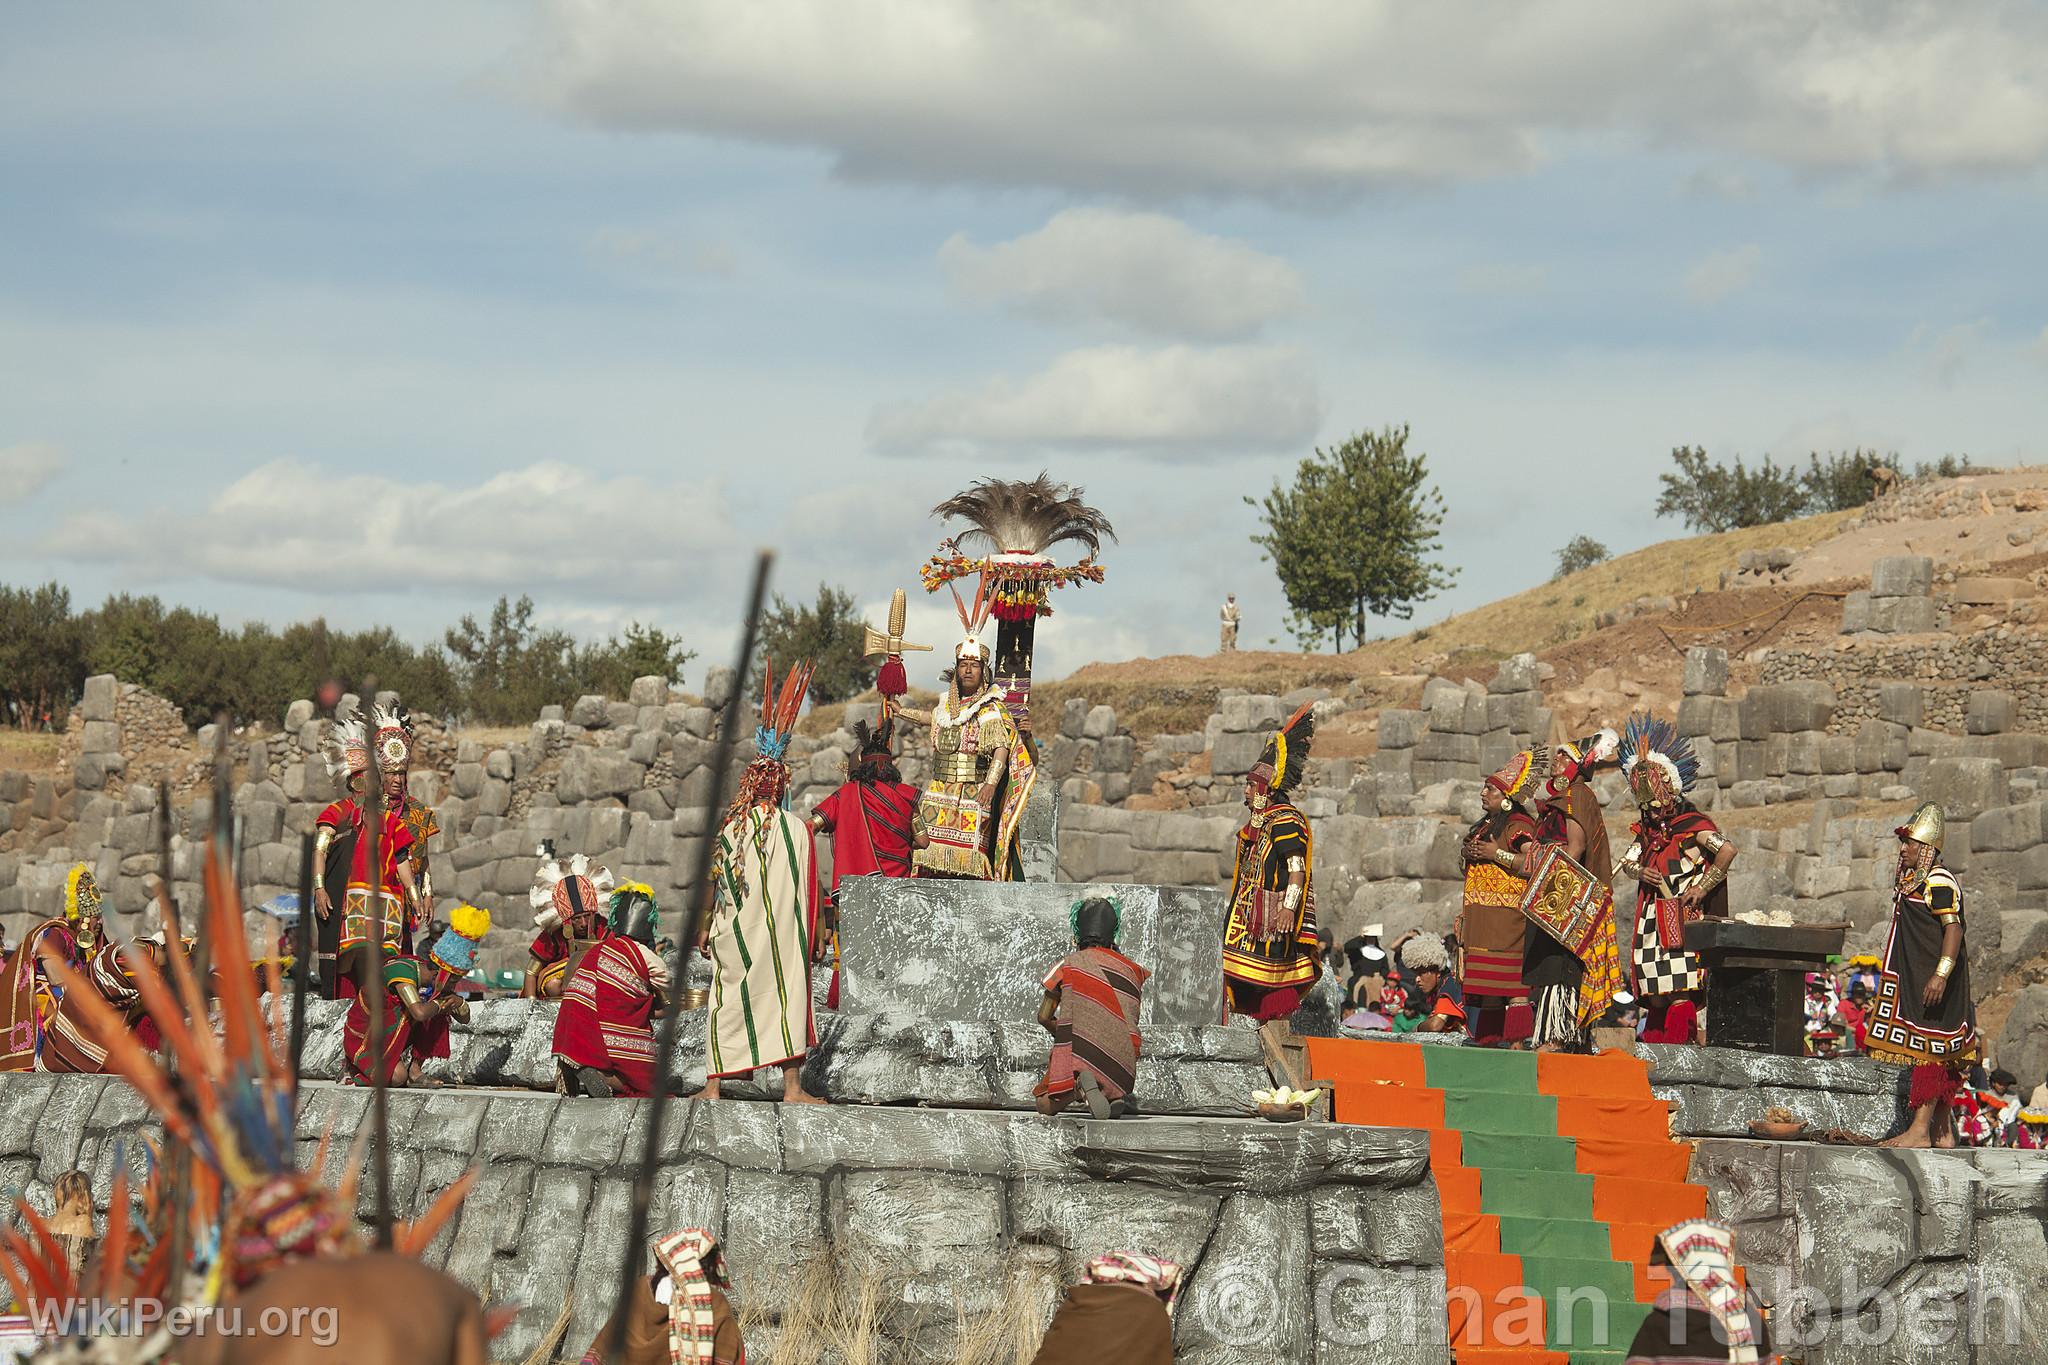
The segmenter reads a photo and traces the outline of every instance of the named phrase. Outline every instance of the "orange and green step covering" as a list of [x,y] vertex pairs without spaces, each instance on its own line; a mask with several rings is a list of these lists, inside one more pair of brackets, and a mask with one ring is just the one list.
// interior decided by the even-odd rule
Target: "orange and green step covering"
[[1669,1137],[1668,1104],[1650,1094],[1647,1063],[1621,1051],[1585,1056],[1345,1039],[1308,1039],[1311,1074],[1334,1084],[1337,1122],[1427,1129],[1442,1209],[1450,1338],[1459,1365],[1601,1365],[1621,1361],[1658,1288],[1648,1272],[1656,1234],[1673,1223],[1706,1213],[1706,1192],[1685,1180],[1692,1147]]

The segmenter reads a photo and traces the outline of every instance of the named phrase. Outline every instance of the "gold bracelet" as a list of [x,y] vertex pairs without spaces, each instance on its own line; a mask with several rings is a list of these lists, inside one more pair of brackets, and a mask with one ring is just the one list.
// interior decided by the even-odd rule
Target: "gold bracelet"
[[1954,957],[1944,956],[1939,959],[1934,974],[1946,980],[1952,973],[1956,963]]

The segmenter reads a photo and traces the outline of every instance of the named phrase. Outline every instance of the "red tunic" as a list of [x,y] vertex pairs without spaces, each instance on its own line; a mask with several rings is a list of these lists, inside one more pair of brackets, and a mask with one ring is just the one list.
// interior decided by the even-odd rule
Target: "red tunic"
[[905,783],[848,781],[815,808],[823,830],[832,835],[832,888],[835,894],[843,877],[875,874],[903,878],[911,874],[912,838],[911,821],[918,797],[917,789]]
[[633,939],[613,934],[587,952],[568,980],[557,1016],[552,1045],[554,1055],[574,1066],[587,1066],[619,1076],[624,1082],[623,1095],[644,1097],[652,1092],[654,1043],[651,1020],[657,1001],[657,988],[667,985],[667,969],[652,951]]
[[[403,894],[403,886],[397,872],[401,854],[410,849],[414,841],[414,835],[401,814],[386,807],[383,814],[382,835],[378,841],[381,874],[376,883],[388,894]],[[345,798],[329,805],[318,818],[317,823],[333,828],[338,832],[354,832],[360,835],[364,819],[363,811],[353,798]],[[366,888],[372,885],[368,863],[368,840],[359,837],[354,841],[349,886]]]
[[[413,1021],[403,1007],[398,988],[401,982],[411,983],[416,995],[422,995],[433,974],[420,959],[395,954],[384,961],[385,998],[384,1003],[385,1048],[383,1058],[384,1076],[387,1083],[407,1060],[423,1061],[450,1056],[450,1019],[438,1013],[423,1024]],[[367,997],[359,993],[353,997],[344,1021],[343,1043],[349,1081],[369,1084],[373,1065]]]

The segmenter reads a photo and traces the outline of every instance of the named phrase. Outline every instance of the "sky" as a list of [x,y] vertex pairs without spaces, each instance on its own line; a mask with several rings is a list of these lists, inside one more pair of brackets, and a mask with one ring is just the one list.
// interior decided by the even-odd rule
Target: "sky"
[[1065,590],[1038,635],[1041,677],[1090,661],[1213,649],[1220,598],[1239,594],[1246,647],[1291,643],[1246,499],[1352,433],[1405,423],[1443,493],[1453,589],[1416,608],[1416,625],[1529,586],[1578,533],[1621,551],[1684,533],[1651,511],[1673,446],[1783,461],[1855,446],[2004,465],[2048,458],[2048,7],[2033,3],[1594,3],[1590,0],[1130,0],[796,0],[302,5],[103,3],[0,7],[0,582],[66,582],[80,605],[136,591],[243,620],[387,623],[420,642],[503,595],[531,594],[542,620],[594,637],[639,620],[681,632],[704,665],[730,653],[753,550],[776,550],[775,588],[796,599],[840,584],[879,619],[892,588],[913,592],[912,638],[953,640],[951,602],[918,592],[915,570],[943,534],[929,509],[976,478],[1051,475],[1082,486],[1118,529],[1104,585]]

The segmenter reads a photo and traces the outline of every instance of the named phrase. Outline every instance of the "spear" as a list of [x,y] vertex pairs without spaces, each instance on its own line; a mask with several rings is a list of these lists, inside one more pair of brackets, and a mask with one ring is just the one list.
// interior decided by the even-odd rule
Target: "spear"
[[[680,995],[703,911],[710,898],[710,871],[733,756],[745,708],[745,681],[753,660],[773,555],[764,549],[758,556],[731,688],[723,709],[713,761],[708,811],[709,828],[697,847],[691,879],[685,890],[685,923],[675,942],[670,978]],[[679,1000],[670,1002],[662,1016],[655,1052],[651,1100],[640,1164],[635,1178],[615,1308],[603,1352],[603,1359],[622,1359],[626,1325],[636,1282],[643,1274],[644,1250],[658,1165],[680,1013]]]
[[358,836],[366,840],[366,941],[370,968],[367,981],[359,983],[368,1012],[368,1058],[372,1079],[376,1250],[389,1251],[393,1245],[393,1216],[388,1131],[386,1005],[384,983],[384,914],[382,865],[380,855],[383,812],[380,754],[373,735],[369,744],[362,834]]
[[302,1066],[309,975],[313,969],[316,941],[312,926],[314,915],[312,893],[315,835],[309,832],[302,836],[302,855],[299,880],[299,916],[294,926],[295,967],[290,1032],[290,1050],[293,1101],[296,1105]]

